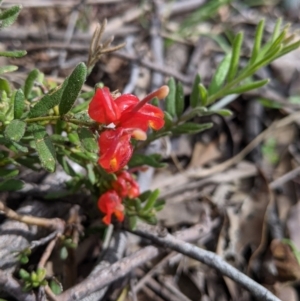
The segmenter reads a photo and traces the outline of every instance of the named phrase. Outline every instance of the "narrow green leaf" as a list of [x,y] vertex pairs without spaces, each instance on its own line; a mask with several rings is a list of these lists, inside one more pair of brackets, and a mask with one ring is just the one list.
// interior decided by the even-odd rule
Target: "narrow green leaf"
[[18,50],[14,51],[0,51],[0,56],[4,57],[19,58],[24,56],[28,53],[24,50]]
[[94,170],[93,164],[89,164],[87,165],[88,177],[89,181],[90,179],[91,184],[95,184],[96,182],[96,176]]
[[0,74],[11,72],[15,71],[19,68],[18,67],[13,65],[10,65],[6,66],[0,67]]
[[23,92],[22,89],[18,89],[20,90],[17,90],[14,96],[14,118],[17,119],[21,118],[22,115],[24,111],[25,103],[25,97]]
[[0,170],[0,178],[6,179],[15,177],[16,176],[19,174],[19,170],[15,169],[4,169],[3,166]]
[[175,106],[176,99],[175,101],[176,93],[176,84],[174,78],[170,78],[168,82],[169,89],[169,93],[165,100],[165,108],[167,112],[168,112],[170,116],[175,117],[176,113],[176,104]]
[[295,50],[300,47],[300,41],[298,41],[296,42],[284,47],[275,57],[274,60],[290,52]]
[[66,158],[66,156],[62,155],[57,155],[57,160],[58,162],[62,167],[66,173],[67,174],[73,177],[76,176],[76,173],[72,167],[69,163]]
[[235,77],[238,70],[239,64],[240,54],[243,38],[243,33],[241,32],[239,32],[236,36],[233,42],[232,56],[231,57],[230,65],[227,78],[228,82],[232,81]]
[[264,29],[265,24],[265,20],[263,18],[259,23],[256,29],[255,37],[254,42],[254,43],[250,59],[250,64],[254,63],[256,60],[261,47],[261,45]]
[[25,132],[26,127],[26,123],[25,122],[18,119],[14,119],[16,120],[12,120],[7,126],[4,133],[6,138],[7,138],[10,140],[18,142],[23,136]]
[[228,73],[229,68],[231,61],[231,53],[230,53],[226,55],[219,65],[216,71],[208,88],[208,91],[209,95],[216,93],[222,86],[225,80]]
[[161,158],[160,155],[155,154],[149,155],[138,154],[134,154],[128,163],[129,167],[135,167],[145,165],[151,166],[157,168],[161,168],[166,166],[166,164],[160,162]]
[[194,108],[192,110],[185,114],[180,118],[180,121],[187,121],[195,117],[196,116],[201,116],[205,115],[206,111],[207,113],[207,108],[203,107],[199,107],[201,106]]
[[0,13],[0,29],[2,29],[9,26],[14,23],[17,18],[20,11],[22,7],[21,5],[15,5],[17,6],[13,6],[8,9],[5,10]]
[[184,109],[184,93],[183,86],[179,81],[176,87],[175,105],[176,107],[176,114],[179,119],[182,114]]
[[211,123],[198,124],[196,123],[189,122],[182,124],[172,129],[172,132],[175,134],[193,134],[201,132],[212,127],[214,125]]
[[137,216],[130,216],[129,219],[129,227],[131,230],[135,230],[136,228],[137,223],[138,219]]
[[50,138],[47,133],[44,127],[36,124],[32,124],[29,129],[32,133],[34,137],[37,153],[38,151],[39,158],[42,166],[47,170],[54,173],[56,164],[55,165],[56,155],[55,149],[52,143]]
[[77,98],[86,79],[87,73],[87,69],[85,63],[81,63],[76,66],[76,67],[72,73],[69,77],[68,83],[65,88],[62,95],[61,100],[59,104],[59,111],[61,115],[63,115],[67,113],[71,109]]
[[39,102],[37,102],[35,106],[30,110],[28,117],[31,118],[40,117],[48,113],[48,111],[58,105],[61,99],[62,94],[66,85],[67,85],[68,80],[67,78],[61,86],[60,86],[54,91],[49,94],[47,94],[41,98]]
[[14,179],[9,179],[2,182],[0,182],[0,191],[16,191],[22,189],[24,184],[22,181]]
[[24,88],[24,94],[26,99],[29,99],[30,94],[34,85],[34,81],[38,78],[39,72],[37,69],[33,69],[28,75],[25,81]]
[[173,126],[173,119],[171,115],[166,111],[164,111],[164,115],[165,127],[167,129]]
[[280,19],[277,19],[274,29],[274,32],[273,30],[271,41],[274,42],[278,37],[280,32],[280,28],[282,23],[282,18],[278,18]]
[[81,144],[83,147],[85,149],[90,152],[98,152],[98,145],[96,141],[96,138],[89,129],[83,127],[78,129],[78,134]]
[[269,82],[269,79],[266,79],[262,80],[249,83],[233,89],[228,92],[227,94],[241,94],[251,90],[257,89],[265,85]]
[[230,116],[232,115],[232,111],[231,111],[227,109],[222,109],[214,111],[215,114],[218,114],[224,117]]
[[150,212],[153,207],[154,206],[156,201],[159,196],[160,192],[159,189],[157,189],[153,191],[149,197],[143,208],[142,213],[143,211],[143,214]]
[[7,95],[10,95],[11,94],[11,90],[9,82],[5,79],[4,78],[0,78],[0,89],[1,91],[5,91]]
[[200,105],[204,107],[207,106],[208,102],[208,93],[204,85],[203,84],[199,84],[198,89],[199,89],[200,101]]
[[199,89],[198,87],[200,83],[201,79],[199,74],[197,74],[193,83],[192,91],[190,97],[190,104],[192,108],[194,108],[200,105]]

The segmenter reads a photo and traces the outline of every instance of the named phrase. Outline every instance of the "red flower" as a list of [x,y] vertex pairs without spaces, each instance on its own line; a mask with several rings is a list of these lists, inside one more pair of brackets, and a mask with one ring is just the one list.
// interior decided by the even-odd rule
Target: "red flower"
[[120,197],[124,197],[128,196],[129,198],[133,198],[138,197],[140,193],[139,190],[139,186],[137,182],[135,181],[130,173],[126,171],[122,171],[118,176],[117,174],[117,180],[112,183],[112,186],[117,193],[118,193]]
[[100,157],[98,161],[101,166],[108,172],[116,172],[125,166],[128,162],[132,154],[133,149],[129,139],[132,137],[138,140],[145,140],[148,127],[158,130],[164,126],[164,114],[161,109],[146,103],[155,97],[162,98],[167,96],[169,89],[166,85],[159,89],[148,95],[141,101],[135,96],[130,94],[125,94],[118,97],[114,100],[108,88],[97,89],[95,94],[89,106],[88,112],[90,117],[97,122],[108,125],[114,124],[114,128],[108,129],[101,133],[99,139]]
[[121,202],[121,199],[117,193],[113,190],[110,190],[106,192],[99,198],[98,202],[98,206],[99,210],[105,214],[104,218],[102,220],[105,224],[109,225],[111,222],[111,217],[113,213],[120,222],[124,221],[124,207]]

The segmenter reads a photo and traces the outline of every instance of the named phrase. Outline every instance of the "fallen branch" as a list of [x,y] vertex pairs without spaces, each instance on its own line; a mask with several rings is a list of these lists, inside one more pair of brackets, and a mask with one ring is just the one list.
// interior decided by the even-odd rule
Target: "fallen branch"
[[220,272],[221,274],[226,276],[230,278],[239,284],[250,292],[257,300],[274,301],[281,301],[268,290],[232,266],[226,262],[219,256],[212,252],[207,251],[189,243],[183,241],[168,233],[165,228],[154,227],[144,224],[140,224],[138,230],[132,232],[138,235],[146,238],[162,246],[173,250],[183,254],[204,263]]

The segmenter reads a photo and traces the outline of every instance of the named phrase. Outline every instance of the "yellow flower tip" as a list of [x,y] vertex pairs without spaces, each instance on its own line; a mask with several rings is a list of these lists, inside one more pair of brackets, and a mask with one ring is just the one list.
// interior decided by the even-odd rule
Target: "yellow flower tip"
[[161,87],[156,91],[155,92],[155,96],[159,99],[161,99],[159,100],[166,98],[169,93],[169,87],[166,85],[165,85]]
[[137,139],[135,140],[140,140],[145,141],[147,138],[147,136],[145,132],[141,130],[137,129],[133,131],[132,134],[133,138]]

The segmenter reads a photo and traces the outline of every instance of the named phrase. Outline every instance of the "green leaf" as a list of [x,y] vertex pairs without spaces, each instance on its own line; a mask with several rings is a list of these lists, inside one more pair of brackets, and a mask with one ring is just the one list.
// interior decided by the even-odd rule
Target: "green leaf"
[[182,114],[184,109],[184,93],[183,86],[179,81],[176,87],[175,105],[176,109],[176,114],[179,119]]
[[66,158],[66,156],[62,155],[57,155],[57,160],[59,163],[63,168],[66,173],[67,174],[73,177],[76,176],[76,173],[72,167],[69,163]]
[[78,131],[78,135],[83,148],[90,152],[98,152],[98,145],[96,141],[96,138],[89,129],[85,128],[79,128]]
[[193,83],[192,90],[190,97],[190,104],[192,108],[194,108],[200,105],[199,90],[198,86],[199,86],[201,79],[199,74],[197,74]]
[[257,81],[249,83],[233,89],[229,91],[225,94],[241,94],[246,92],[252,90],[259,88],[265,85],[269,82],[269,79],[265,79],[263,80]]
[[129,219],[129,227],[131,230],[135,230],[136,228],[137,223],[138,219],[137,216],[130,216]]
[[157,212],[163,209],[165,205],[165,200],[161,199],[157,200],[156,201],[154,207],[155,211],[157,211]]
[[68,256],[68,251],[66,247],[64,246],[63,246],[60,251],[60,259],[62,260],[66,260]]
[[25,122],[18,119],[14,119],[16,120],[12,120],[7,126],[4,133],[6,138],[10,139],[8,140],[16,141],[18,142],[23,136],[25,132],[26,127],[26,123]]
[[201,116],[206,115],[207,110],[208,111],[206,107],[202,107],[198,106],[200,107],[196,107],[192,109],[192,110],[185,114],[180,118],[180,121],[187,121],[195,117],[196,116]]
[[48,113],[48,111],[58,105],[61,99],[62,94],[66,85],[67,85],[68,80],[67,78],[61,86],[60,86],[54,91],[49,94],[47,94],[41,98],[41,99],[30,111],[28,117],[31,118],[40,117]]
[[36,124],[32,124],[30,127],[30,132],[31,130],[34,137],[35,143],[35,144],[41,164],[46,170],[50,172],[54,172],[55,170],[56,164],[55,162],[56,158],[56,154],[55,149],[48,134],[47,133],[44,127]]
[[88,164],[87,167],[88,174],[88,178],[92,184],[95,184],[96,182],[96,176],[94,170],[94,168],[92,164]]
[[20,256],[19,260],[22,265],[23,263],[23,265],[28,263],[29,261],[29,260],[28,256],[24,255],[23,255],[21,256]]
[[25,104],[25,97],[23,92],[22,89],[18,89],[20,90],[17,90],[14,96],[14,118],[17,119],[21,118],[22,115],[24,110]]
[[243,33],[241,32],[237,34],[233,42],[232,56],[231,57],[230,65],[227,78],[228,82],[232,81],[235,77],[239,66],[239,62],[240,54],[243,38]]
[[39,75],[39,71],[37,69],[33,69],[28,75],[25,81],[24,88],[24,94],[26,99],[29,99],[30,94],[34,85],[35,80],[37,79]]
[[208,101],[208,93],[204,85],[203,84],[199,84],[198,89],[199,89],[200,101],[200,105],[205,107],[206,105],[207,107]]
[[164,111],[164,117],[165,125],[164,125],[166,129],[167,129],[173,126],[173,119],[172,117],[168,112]]
[[30,274],[25,270],[21,268],[19,271],[19,275],[21,279],[26,280],[30,280]]
[[231,61],[231,53],[230,53],[228,54],[227,54],[219,65],[212,79],[211,83],[208,88],[209,95],[216,93],[223,85],[225,81],[229,68]]
[[214,111],[215,114],[218,114],[225,117],[227,116],[231,116],[232,115],[232,111],[231,111],[227,109],[222,109]]
[[87,69],[85,63],[81,63],[76,66],[76,67],[72,73],[69,78],[68,83],[65,88],[62,95],[61,100],[59,104],[59,111],[61,115],[63,115],[67,113],[71,109],[77,98],[85,81],[87,74]]
[[37,271],[37,278],[39,282],[42,282],[44,279],[46,275],[46,269],[44,268],[38,268]]
[[5,179],[14,177],[18,175],[19,174],[19,170],[15,169],[4,169],[3,166],[0,170],[0,178],[1,178]]
[[144,165],[148,165],[157,168],[161,168],[166,166],[166,164],[164,163],[160,163],[159,161],[161,158],[161,156],[156,154],[147,155],[139,154],[134,154],[130,160],[128,164],[130,168]]
[[0,29],[2,29],[9,26],[14,23],[17,18],[20,11],[22,7],[21,5],[15,5],[17,6],[13,6],[8,9],[5,10],[0,13]]
[[14,179],[9,179],[2,182],[0,182],[0,191],[16,191],[22,189],[24,184],[22,181]]
[[165,107],[166,111],[171,115],[169,116],[175,117],[176,113],[176,104],[175,106],[176,98],[176,84],[174,78],[170,78],[168,82],[169,89],[169,93],[165,100]]
[[155,204],[156,201],[159,196],[160,192],[159,189],[157,189],[153,191],[149,197],[145,205],[142,210],[143,214],[150,212]]
[[24,50],[16,50],[14,51],[0,51],[0,56],[5,57],[15,58],[19,58],[24,56],[28,53]]
[[9,66],[4,66],[0,67],[0,74],[11,72],[15,71],[19,68],[17,66],[11,65],[7,65]]
[[186,123],[180,125],[172,129],[172,132],[175,134],[193,134],[201,132],[212,127],[213,125],[212,123],[208,123],[200,124],[190,122],[186,122]]
[[275,25],[272,35],[271,41],[273,42],[277,39],[280,34],[280,29],[282,22],[282,18],[278,18]]
[[156,97],[154,97],[151,102],[151,104],[157,107],[159,107],[159,99]]
[[1,91],[5,91],[7,95],[10,95],[11,91],[10,85],[8,81],[6,79],[2,78],[0,78],[0,89]]
[[62,285],[57,281],[53,279],[51,280],[49,285],[52,291],[55,295],[57,295],[61,294],[63,290],[62,289]]
[[265,22],[265,21],[263,18],[259,23],[256,29],[255,38],[253,47],[250,59],[250,64],[254,63],[256,60],[258,56],[261,46],[262,39],[264,30]]

